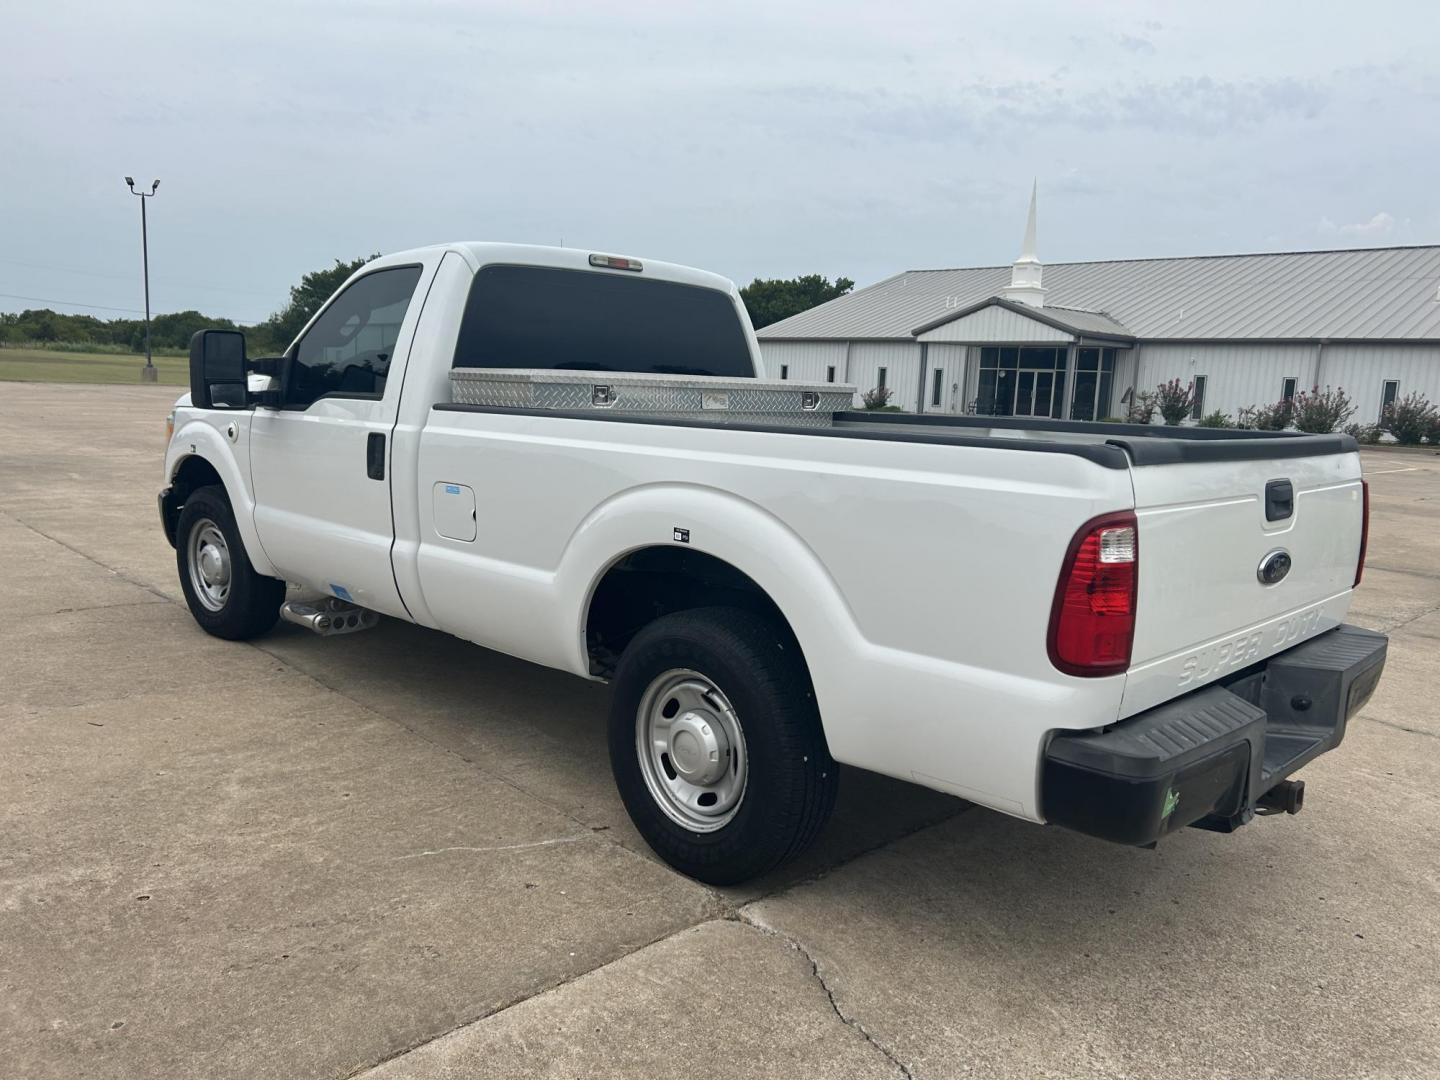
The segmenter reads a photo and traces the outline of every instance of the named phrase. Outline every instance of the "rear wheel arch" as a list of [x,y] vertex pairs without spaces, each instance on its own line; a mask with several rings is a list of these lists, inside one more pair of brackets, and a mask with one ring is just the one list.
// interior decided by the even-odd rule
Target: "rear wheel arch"
[[655,545],[634,549],[613,560],[597,578],[587,600],[583,627],[590,674],[609,678],[626,646],[647,626],[670,614],[702,608],[723,607],[751,611],[770,620],[796,650],[804,664],[804,652],[791,621],[770,594],[747,573],[726,560],[703,551],[671,545]]

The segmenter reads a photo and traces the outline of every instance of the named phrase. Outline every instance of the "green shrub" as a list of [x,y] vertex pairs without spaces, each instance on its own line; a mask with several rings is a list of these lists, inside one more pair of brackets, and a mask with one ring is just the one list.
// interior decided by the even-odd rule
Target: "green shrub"
[[1344,433],[1350,435],[1363,445],[1374,445],[1380,442],[1382,430],[1378,424],[1366,425],[1352,423],[1345,426]]
[[1333,389],[1327,386],[1323,392],[1313,386],[1310,391],[1298,394],[1294,400],[1293,411],[1294,426],[1301,432],[1318,434],[1331,433],[1345,423],[1357,411],[1355,406],[1340,386]]
[[1152,422],[1156,407],[1155,395],[1149,391],[1139,391],[1134,393],[1128,405],[1125,419],[1125,423],[1148,425]]
[[1437,412],[1434,405],[1419,393],[1413,391],[1404,398],[1393,403],[1385,409],[1380,426],[1402,445],[1417,445],[1427,436],[1434,432],[1437,421]]
[[1194,405],[1193,392],[1194,386],[1193,381],[1183,386],[1178,378],[1158,385],[1154,394],[1156,406],[1166,425],[1174,426],[1179,424],[1189,417]]
[[862,395],[863,409],[874,411],[887,410],[890,399],[893,395],[893,390],[885,386],[876,386]]
[[1198,422],[1198,426],[1210,428],[1230,428],[1235,426],[1230,416],[1222,411],[1217,410],[1202,417]]
[[1294,411],[1293,402],[1289,400],[1282,400],[1268,406],[1243,408],[1237,413],[1236,426],[1242,429],[1281,431],[1290,426]]

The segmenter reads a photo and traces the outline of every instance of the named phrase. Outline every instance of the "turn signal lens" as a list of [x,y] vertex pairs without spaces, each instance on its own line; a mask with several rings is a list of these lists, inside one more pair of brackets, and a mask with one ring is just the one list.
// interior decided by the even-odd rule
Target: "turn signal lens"
[[1071,541],[1057,586],[1049,627],[1048,650],[1053,666],[1069,674],[1090,677],[1122,673],[1129,667],[1134,635],[1138,570],[1138,533],[1136,516],[1129,511],[1101,516],[1085,524]]
[[166,436],[167,444],[173,437],[175,422],[175,415],[173,411],[166,416]]

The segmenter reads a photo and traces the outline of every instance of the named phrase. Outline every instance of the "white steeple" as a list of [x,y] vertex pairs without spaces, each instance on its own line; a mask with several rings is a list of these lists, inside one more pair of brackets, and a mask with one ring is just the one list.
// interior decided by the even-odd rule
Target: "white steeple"
[[1037,184],[1032,183],[1032,191],[1022,251],[1019,257],[1012,265],[1012,279],[1010,285],[1001,292],[1006,299],[1038,307],[1043,307],[1045,290],[1042,286],[1043,266],[1036,255],[1036,220]]

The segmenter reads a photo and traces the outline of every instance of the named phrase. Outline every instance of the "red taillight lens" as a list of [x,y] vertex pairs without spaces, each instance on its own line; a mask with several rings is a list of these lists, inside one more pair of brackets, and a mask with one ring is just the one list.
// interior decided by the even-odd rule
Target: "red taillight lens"
[[1370,514],[1370,506],[1368,481],[1362,480],[1362,527],[1360,545],[1354,582],[1351,588],[1358,587],[1361,582],[1365,565],[1368,545],[1368,534]]
[[1129,511],[1101,516],[1085,524],[1071,541],[1058,583],[1049,627],[1048,650],[1052,662],[1060,671],[1079,676],[1099,676],[1122,673],[1129,667],[1134,633],[1138,568],[1138,533],[1136,516]]

